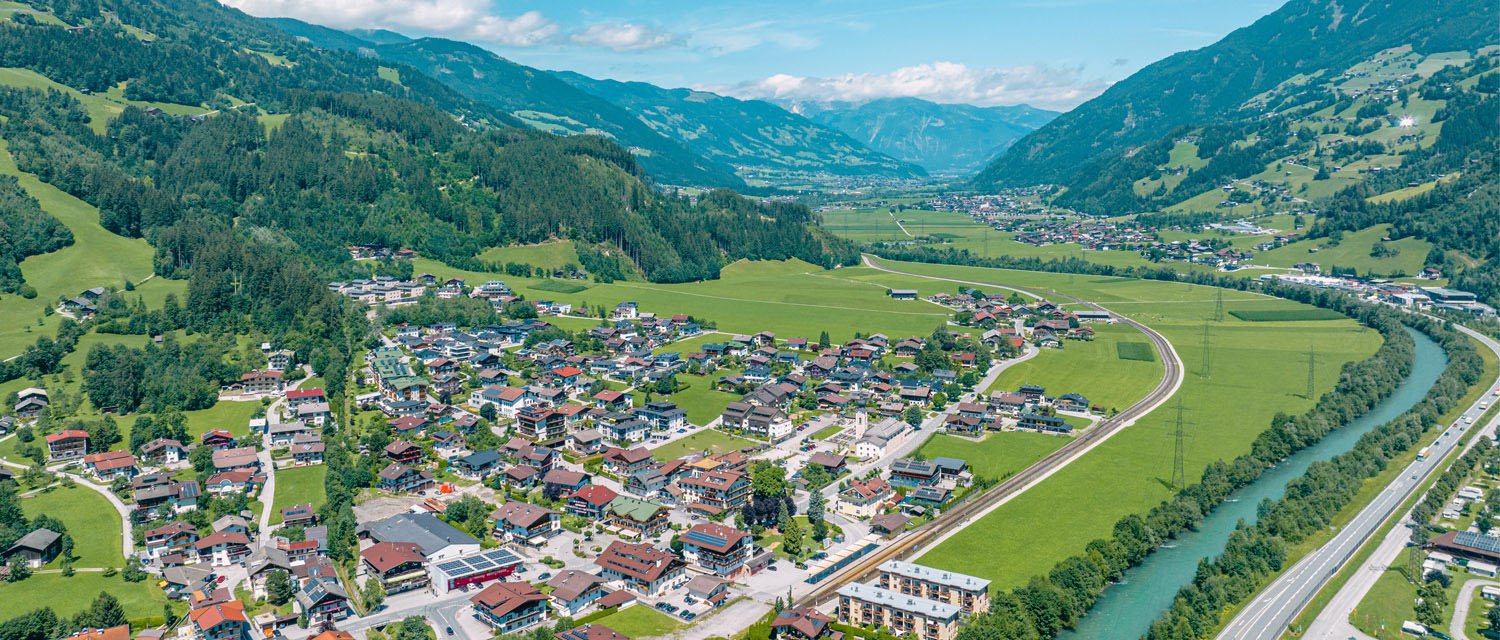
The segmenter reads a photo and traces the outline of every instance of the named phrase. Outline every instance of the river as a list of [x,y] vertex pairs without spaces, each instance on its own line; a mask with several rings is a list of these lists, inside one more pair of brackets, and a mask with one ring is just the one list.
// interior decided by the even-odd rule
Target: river
[[1151,624],[1170,607],[1179,589],[1192,581],[1200,561],[1220,555],[1239,521],[1253,522],[1258,516],[1257,508],[1262,501],[1281,498],[1289,482],[1301,476],[1313,462],[1327,460],[1351,449],[1362,435],[1402,414],[1421,400],[1443,372],[1448,361],[1440,346],[1423,334],[1407,328],[1415,342],[1414,368],[1393,394],[1357,419],[1331,432],[1316,444],[1300,451],[1266,472],[1255,482],[1235,492],[1196,528],[1179,536],[1147,557],[1143,563],[1128,570],[1119,583],[1107,589],[1075,630],[1058,635],[1069,640],[1137,640],[1147,632]]

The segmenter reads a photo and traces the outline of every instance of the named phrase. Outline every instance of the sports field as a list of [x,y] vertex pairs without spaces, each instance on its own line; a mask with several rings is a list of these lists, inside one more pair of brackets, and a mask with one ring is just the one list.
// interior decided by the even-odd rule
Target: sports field
[[[1230,316],[1210,324],[1208,376],[1203,376],[1202,327],[1214,313],[1214,289],[1191,285],[1087,276],[887,262],[890,266],[914,273],[1057,290],[1104,303],[1109,310],[1132,317],[1159,331],[1171,341],[1186,366],[1186,380],[1176,396],[1182,400],[1190,424],[1185,465],[1193,479],[1213,460],[1230,459],[1244,452],[1277,412],[1304,412],[1312,404],[1304,398],[1306,370],[1299,357],[1311,347],[1321,356],[1314,374],[1319,392],[1331,389],[1343,364],[1370,356],[1380,344],[1379,335],[1349,320],[1319,321],[1246,322]],[[1105,536],[1122,515],[1143,512],[1170,495],[1164,470],[1171,468],[1174,426],[1168,411],[1158,409],[1061,470],[918,558],[922,563],[996,579],[996,589],[1017,586],[1084,548],[1089,541]],[[1243,292],[1224,292],[1226,310],[1293,310],[1309,307]],[[1068,535],[1035,536],[1038,522]]]

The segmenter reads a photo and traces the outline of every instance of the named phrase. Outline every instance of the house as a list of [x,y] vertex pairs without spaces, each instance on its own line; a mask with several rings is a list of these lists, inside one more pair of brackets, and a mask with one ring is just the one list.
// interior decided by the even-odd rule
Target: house
[[[855,454],[861,458],[868,460],[881,458],[892,452],[904,439],[911,427],[906,423],[893,418],[886,418],[875,425],[864,429],[863,435],[856,440],[854,446]],[[856,414],[856,425],[865,419],[862,414]]]
[[250,539],[246,534],[238,532],[219,531],[197,541],[194,546],[200,562],[206,562],[214,566],[226,566],[238,563],[250,555]]
[[847,471],[847,461],[844,456],[828,451],[821,451],[816,453],[809,458],[808,465],[816,465],[821,467],[832,477],[838,477]]
[[490,515],[496,525],[494,536],[502,540],[535,547],[545,544],[547,540],[561,532],[560,514],[555,511],[527,503],[509,500]]
[[890,484],[900,487],[918,487],[935,485],[940,479],[940,472],[938,467],[930,461],[902,458],[893,462],[890,468]]
[[752,554],[754,545],[751,536],[747,533],[719,523],[710,522],[697,524],[679,536],[678,540],[682,545],[683,559],[693,563],[703,570],[721,576],[734,578],[748,572],[747,564]]
[[14,561],[18,559],[34,569],[44,566],[56,558],[61,551],[62,535],[46,528],[38,528],[21,537],[4,552],[3,557],[8,561]]
[[86,455],[89,443],[89,434],[83,430],[68,429],[55,434],[48,435],[45,439],[48,447],[49,459],[55,461],[74,459]]
[[642,447],[630,448],[632,449],[611,448],[606,450],[602,459],[602,469],[607,472],[619,477],[625,477],[652,466],[655,462],[649,450]]
[[143,533],[146,553],[147,558],[159,558],[164,555],[175,553],[184,553],[193,547],[199,538],[197,529],[189,523],[178,521],[163,526],[148,530]]
[[789,417],[781,410],[775,407],[762,404],[753,404],[743,401],[736,401],[728,404],[721,416],[721,424],[773,442],[780,442],[793,434],[793,426]]
[[707,505],[719,511],[725,511],[742,507],[748,502],[751,490],[749,477],[744,473],[736,471],[713,471],[680,480],[678,485],[683,491],[683,501]]
[[130,640],[130,624],[122,624],[108,629],[102,629],[86,627],[68,636],[63,640]]
[[190,610],[188,614],[194,636],[198,640],[250,640],[250,621],[246,615],[244,605],[236,599]]
[[299,466],[316,465],[323,463],[326,446],[318,437],[311,437],[307,439],[294,441],[290,448],[290,453],[295,464]]
[[605,388],[592,396],[594,406],[602,409],[616,411],[622,411],[630,408],[632,397],[630,393]]
[[843,623],[864,628],[886,628],[898,636],[912,635],[925,640],[953,640],[956,636],[961,610],[956,606],[903,594],[898,592],[856,582],[845,585],[838,590],[837,618]]
[[802,607],[781,610],[772,621],[771,636],[774,640],[842,640],[843,633],[832,629],[833,619],[825,614],[812,607]]
[[566,510],[570,513],[590,519],[601,519],[607,507],[619,494],[606,486],[589,484],[576,491],[567,498]]
[[1023,413],[1017,423],[1017,427],[1023,429],[1030,429],[1043,432],[1064,434],[1072,432],[1073,426],[1069,424],[1060,416],[1029,413]]
[[234,470],[217,473],[206,479],[204,487],[207,492],[213,495],[222,495],[247,494],[252,492],[257,485],[257,479],[255,474],[247,470]]
[[135,456],[126,451],[108,451],[84,456],[83,463],[85,468],[101,481],[110,481],[116,478],[133,478],[139,471]]
[[942,570],[907,562],[892,560],[881,564],[875,586],[904,594],[957,606],[967,615],[975,615],[988,612],[990,603],[989,590],[990,580],[955,572]]
[[865,480],[850,480],[847,487],[838,494],[834,508],[839,513],[856,518],[870,518],[878,514],[892,499],[895,493],[891,486],[879,476]]
[[667,488],[668,480],[664,474],[656,467],[648,467],[632,474],[625,479],[624,486],[625,491],[648,498],[663,494]]
[[332,417],[330,406],[327,402],[308,402],[298,405],[295,409],[296,419],[301,422],[321,426],[327,423]]
[[315,510],[311,504],[306,503],[284,507],[280,511],[283,526],[290,527],[304,527],[316,524],[317,519],[317,515]]
[[566,431],[564,415],[546,407],[527,407],[517,411],[515,429],[521,436],[540,442],[546,442],[566,436]]
[[266,354],[267,360],[267,368],[271,370],[280,371],[284,371],[291,367],[294,363],[295,351],[284,349],[277,349]]
[[451,467],[458,474],[469,478],[482,479],[494,473],[499,467],[502,458],[497,450],[484,450],[451,460]]
[[629,589],[645,596],[654,596],[685,580],[685,566],[676,556],[645,543],[630,543],[614,540],[593,562],[601,568],[600,575],[607,580],[620,580]]
[[618,496],[609,503],[602,512],[602,519],[607,526],[614,527],[630,535],[650,537],[657,535],[666,530],[669,525],[669,509],[659,504],[626,496]]
[[558,571],[547,583],[551,590],[549,596],[553,609],[561,616],[575,617],[588,606],[606,593],[602,579],[586,572],[572,569]]
[[282,371],[272,370],[260,370],[243,374],[240,379],[240,384],[245,394],[270,394],[282,392],[284,384]]
[[13,407],[13,412],[16,417],[23,419],[37,418],[49,405],[50,399],[47,391],[39,388],[28,388],[17,392],[17,400]]
[[382,520],[361,524],[357,532],[361,539],[378,542],[404,542],[417,544],[423,556],[431,563],[437,563],[480,551],[481,546],[479,541],[439,519],[436,515],[429,513],[402,513]]
[[652,401],[636,409],[635,414],[637,418],[649,424],[654,431],[659,432],[673,431],[687,427],[686,412],[674,403],[667,401]]
[[186,459],[188,452],[185,446],[177,440],[164,438],[159,438],[142,445],[141,450],[142,458],[147,461],[160,464],[173,464]]
[[548,619],[548,597],[528,582],[494,582],[469,600],[475,609],[475,616],[500,634],[510,634]]
[[547,496],[563,496],[570,495],[589,484],[590,477],[586,474],[558,468],[554,468],[543,475],[542,482]]
[[228,430],[218,429],[214,429],[205,432],[200,437],[200,443],[204,446],[214,449],[225,449],[234,447],[236,443],[234,436]]
[[389,463],[379,474],[381,490],[399,493],[405,493],[422,491],[429,488],[433,485],[433,476],[430,471],[419,470],[396,463]]
[[308,389],[294,389],[286,391],[285,398],[287,406],[294,408],[307,403],[327,403],[327,398],[326,393],[323,388],[310,388]]
[[614,422],[606,422],[597,427],[597,431],[607,440],[618,446],[623,447],[646,440],[651,430],[651,425],[642,420],[632,418]]
[[349,603],[348,595],[335,577],[329,576],[308,577],[296,594],[297,608],[303,618],[313,625],[322,625],[345,619],[353,613]]
[[1053,402],[1053,406],[1060,411],[1086,411],[1089,407],[1089,400],[1084,396],[1074,393],[1068,393],[1057,397]]
[[398,440],[387,445],[383,450],[384,457],[394,463],[405,465],[413,465],[419,463],[423,457],[423,451],[421,447],[410,442]]
[[221,472],[226,471],[244,470],[254,472],[259,470],[260,460],[258,452],[252,447],[238,447],[213,451],[212,462],[216,470]]
[[388,594],[400,593],[426,587],[429,583],[426,558],[417,544],[406,542],[380,542],[361,550],[360,555],[369,575],[379,580]]
[[731,583],[727,580],[713,575],[705,574],[693,577],[683,586],[686,593],[685,600],[689,603],[700,601],[708,603],[716,607],[722,605],[728,598],[728,588]]
[[582,429],[570,435],[568,445],[574,452],[584,456],[588,456],[598,453],[604,449],[604,435],[597,429]]

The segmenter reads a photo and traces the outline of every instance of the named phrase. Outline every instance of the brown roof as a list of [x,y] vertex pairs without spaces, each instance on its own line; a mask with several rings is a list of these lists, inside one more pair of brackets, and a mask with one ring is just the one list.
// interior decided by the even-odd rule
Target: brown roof
[[602,609],[621,606],[621,605],[635,601],[637,599],[634,594],[622,589],[605,595],[597,601],[597,606]]
[[569,569],[560,571],[546,583],[553,589],[551,596],[564,601],[569,601],[577,598],[604,582],[599,576],[582,571]]
[[681,564],[676,557],[649,544],[636,544],[623,542],[617,540],[609,545],[595,560],[595,564],[633,578],[649,582],[657,581],[673,567]]
[[816,638],[833,619],[811,607],[803,607],[801,608],[787,609],[780,612],[773,621],[772,629],[790,628],[795,630],[805,637]]
[[211,629],[225,622],[231,622],[248,623],[244,610],[243,604],[236,600],[191,610],[189,614],[190,620],[200,629]]
[[583,487],[577,491],[573,493],[571,497],[576,497],[581,499],[596,507],[602,507],[608,504],[616,498],[620,494],[605,486],[592,484]]
[[236,544],[248,546],[250,541],[246,534],[237,531],[233,532],[220,531],[200,539],[195,545],[198,550],[205,550],[220,544]]
[[419,545],[405,542],[380,542],[361,551],[360,555],[364,561],[377,571],[383,573],[403,564],[411,562],[423,563],[426,561]]
[[[735,547],[740,541],[749,536],[749,534],[729,526],[718,523],[709,522],[697,524],[684,533],[684,537],[692,533],[697,533],[703,536],[690,541],[694,545],[721,553],[725,552]],[[724,540],[723,544],[709,544],[708,539]]]
[[502,616],[532,602],[544,602],[549,598],[528,582],[493,582],[479,593],[471,598],[471,603],[495,616]]
[[498,508],[490,515],[493,520],[501,520],[519,526],[528,528],[545,519],[549,519],[556,512],[549,509],[528,503],[510,500]]

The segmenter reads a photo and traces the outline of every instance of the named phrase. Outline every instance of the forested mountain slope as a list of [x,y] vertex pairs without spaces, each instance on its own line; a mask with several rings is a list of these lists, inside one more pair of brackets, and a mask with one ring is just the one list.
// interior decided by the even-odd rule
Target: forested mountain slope
[[914,98],[887,98],[860,104],[800,105],[800,110],[811,119],[843,132],[873,149],[921,166],[932,172],[967,174],[978,170],[1021,138],[1055,118],[1058,113],[1024,105],[987,107],[958,104],[941,104]]
[[1435,0],[1414,5],[1400,0],[1291,0],[1275,12],[1207,47],[1170,56],[1147,67],[1111,87],[1100,96],[1063,115],[1015,144],[973,180],[978,189],[1044,183],[1073,184],[1077,169],[1097,160],[1129,158],[1134,148],[1162,138],[1180,127],[1210,125],[1240,111],[1252,98],[1300,75],[1337,72],[1387,49],[1409,45],[1416,54],[1466,50],[1495,43],[1494,3],[1459,0]]
[[406,40],[388,36],[367,40],[355,35],[291,19],[279,18],[268,22],[319,47],[350,50],[418,69],[470,98],[510,114],[539,129],[562,134],[594,134],[606,136],[635,153],[646,170],[663,182],[685,185],[739,187],[744,184],[727,165],[706,158],[652,128],[624,108],[575,87],[548,72],[517,64],[481,48],[461,42],[437,38]]
[[663,135],[679,141],[701,155],[730,164],[746,176],[785,174],[823,174],[845,176],[915,177],[925,174],[924,168],[871,149],[839,131],[790,112],[771,103],[757,100],[743,100],[685,88],[669,89],[645,83],[595,79],[572,72],[558,72],[554,75],[582,90],[620,106]]

